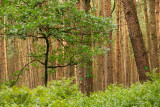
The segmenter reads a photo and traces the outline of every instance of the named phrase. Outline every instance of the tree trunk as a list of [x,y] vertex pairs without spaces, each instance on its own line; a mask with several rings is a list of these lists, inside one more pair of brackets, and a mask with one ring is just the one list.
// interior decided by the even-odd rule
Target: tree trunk
[[120,10],[120,2],[122,1],[118,0],[117,1],[117,28],[116,41],[116,68],[117,72],[116,70],[117,77],[116,75],[117,79],[117,83],[120,84],[121,82],[122,75],[121,74],[121,59],[120,46],[120,36],[119,31],[120,27],[119,23],[120,19],[120,13],[119,15],[120,11],[119,8]]
[[100,5],[99,16],[104,16],[104,0],[100,0],[99,3]]
[[158,45],[157,43],[158,47],[157,45],[158,50],[159,60],[158,64],[159,62],[158,66],[159,65],[159,70],[158,72],[160,72],[160,67],[159,63],[160,65],[160,54],[159,56],[160,52],[159,54],[160,49],[158,48],[160,48],[159,45],[159,35],[160,37],[159,30],[160,32],[159,27],[159,20],[160,14],[159,16],[160,11],[159,13],[160,9],[160,8],[159,4],[160,6],[159,0],[156,0],[156,25],[157,31],[156,29],[157,33],[156,31],[157,35],[157,39]]
[[126,84],[128,88],[130,86],[130,82],[131,78],[130,80],[131,74],[131,63],[130,50],[128,37],[127,30],[127,23],[125,20],[125,36],[126,42],[125,40],[126,44],[125,42],[126,46],[126,50],[125,48],[126,52]]
[[[97,75],[98,80],[97,84],[98,86],[98,90],[102,91],[103,89],[103,84],[104,74],[103,76],[104,70],[104,55],[98,55],[97,58],[97,62],[98,66]],[[100,7],[99,14],[100,16],[104,16],[104,11],[103,4],[103,0],[100,0]],[[102,44],[100,41],[98,45],[101,46],[102,46]]]
[[145,20],[146,27],[147,37],[147,51],[148,55],[149,65],[151,68],[151,46],[150,33],[150,29],[148,17],[147,9],[147,5],[146,0],[144,0],[144,6]]
[[45,60],[45,85],[47,88],[48,78],[48,59],[49,49],[49,45],[50,45],[47,37],[44,35],[43,37],[45,38],[46,46]]
[[98,15],[98,0],[96,0],[96,3],[94,0],[92,1],[93,7],[94,8],[96,9],[95,14],[96,18]]
[[158,58],[159,60],[158,56],[159,58],[158,53],[158,47],[157,43],[158,45],[156,30],[156,18],[155,9],[156,3],[155,5],[155,0],[149,0],[150,14],[150,26],[151,36],[152,40],[151,38],[152,42],[150,43],[152,43],[151,47],[152,46],[151,50],[152,48],[152,57],[151,64],[152,70],[154,68],[158,68],[158,60],[159,62]]
[[[86,90],[87,96],[90,96],[90,92],[93,92],[93,79],[92,66],[92,61],[90,61],[87,63],[86,74],[86,82],[87,82],[86,86]],[[83,0],[83,7],[86,13],[89,13],[90,8],[91,10],[90,0]],[[87,44],[91,47],[89,48],[92,48],[92,43]],[[90,37],[84,39],[89,39],[89,42],[90,40],[91,42]]]
[[[113,53],[112,55],[113,52],[112,47],[112,43],[111,41],[107,47],[108,48],[110,48],[110,50],[107,54],[105,60],[105,68],[106,66],[105,71],[105,80],[106,84],[105,82],[105,88],[109,85],[113,83]],[[104,0],[104,18],[111,17],[111,0]],[[109,35],[109,39],[112,40],[112,33],[110,30]]]
[[[79,88],[82,93],[85,93],[85,68],[82,66],[81,66],[77,69],[79,69]],[[83,8],[83,0],[79,0],[79,5],[78,9],[82,10]],[[83,35],[80,36],[82,37],[81,40],[83,41],[84,40]],[[82,62],[83,64],[83,61]]]
[[1,36],[2,38],[1,31],[0,29],[0,83],[4,82],[3,81],[3,53],[2,55],[3,50],[2,45],[2,41]]
[[121,62],[121,83],[125,85],[124,82],[125,84],[125,64],[124,66],[125,59],[124,46],[124,38],[123,25],[124,27],[123,20],[123,16],[122,5],[120,1],[120,10],[119,8],[120,14],[120,38],[121,36],[120,41],[120,45],[121,43],[120,48],[120,54],[121,58],[120,56]]
[[[8,66],[7,68],[8,63],[7,58],[7,39],[5,34],[4,36],[4,42],[3,40],[4,44],[4,63],[5,75],[6,82],[8,79],[8,76],[7,78],[8,74]],[[5,18],[4,16],[4,18],[4,25],[6,21]],[[3,30],[4,30],[5,33],[5,26]]]
[[148,72],[149,72],[149,65],[148,61],[147,52],[146,52],[144,43],[142,34],[139,23],[137,15],[137,13],[134,2],[132,1],[134,0],[122,0],[122,1],[124,8],[125,18],[127,22],[129,33],[132,45],[135,58],[136,63],[138,70],[139,74],[139,78],[141,82],[148,80],[148,78],[145,73]]
[[[57,68],[57,78],[58,80],[62,78],[64,76],[63,72],[63,68],[59,67],[61,68]],[[57,39],[57,49],[61,49],[61,46],[59,41]],[[59,62],[58,61],[57,59],[57,66]],[[59,53],[58,51],[57,56]]]

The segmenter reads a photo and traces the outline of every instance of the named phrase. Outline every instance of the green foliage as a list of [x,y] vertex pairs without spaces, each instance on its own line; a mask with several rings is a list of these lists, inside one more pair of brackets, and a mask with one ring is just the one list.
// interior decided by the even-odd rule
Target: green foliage
[[148,77],[152,80],[154,81],[155,80],[160,79],[160,73],[155,72],[157,71],[157,68],[153,68],[155,69],[150,70],[150,72],[147,72],[146,75]]
[[105,93],[103,92],[92,93],[90,97],[88,97],[79,92],[78,87],[77,85],[73,84],[72,83],[73,79],[67,79],[63,79],[58,81],[54,81],[50,82],[47,88],[43,86],[38,86],[37,88],[31,89],[28,88],[23,86],[24,87],[17,87],[15,86],[11,88],[9,88],[3,85],[0,88],[0,106],[13,107],[22,107],[26,106],[35,107],[42,107],[46,106],[53,107],[158,107],[160,104],[160,79],[157,79],[151,82],[152,81],[145,82],[144,84],[138,83],[133,85],[129,88],[124,88],[123,86],[119,86],[111,85],[105,90]]
[[[54,48],[54,50],[50,50],[48,62],[53,63],[57,62],[57,65],[65,65],[69,63],[71,64],[80,64],[81,62],[86,63],[92,61],[92,56],[99,54],[105,54],[108,50],[106,46],[110,41],[108,38],[108,31],[110,31],[113,26],[111,23],[110,18],[96,17],[90,14],[87,14],[83,11],[77,10],[75,5],[75,1],[67,1],[63,3],[58,0],[9,0],[8,3],[4,2],[0,9],[1,9],[0,13],[1,19],[0,23],[0,28],[2,31],[5,26],[5,31],[2,32],[10,38],[15,37],[20,38],[25,40],[27,36],[36,39],[40,39],[45,41],[47,37],[49,41],[50,46],[56,45],[56,41],[59,41],[61,45],[60,49]],[[34,51],[28,55],[34,60],[38,60],[38,62],[44,65],[44,61],[46,50],[46,44],[39,44],[39,40],[38,42],[33,43]],[[101,47],[97,45],[100,41],[105,46]],[[35,62],[34,66],[39,67]],[[95,45],[91,48],[92,43]],[[5,19],[5,24],[4,21],[4,17]]]

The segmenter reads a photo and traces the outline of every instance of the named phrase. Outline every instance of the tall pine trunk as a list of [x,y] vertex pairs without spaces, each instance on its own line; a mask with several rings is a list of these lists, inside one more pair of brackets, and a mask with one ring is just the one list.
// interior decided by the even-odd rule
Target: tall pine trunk
[[121,74],[121,60],[120,45],[120,32],[119,31],[120,27],[119,23],[120,19],[120,9],[119,11],[120,7],[120,4],[121,0],[117,0],[117,26],[116,41],[116,74],[117,82],[119,85],[122,81],[121,80],[122,75]]
[[146,27],[147,37],[147,50],[149,63],[149,64],[151,68],[151,46],[150,33],[150,29],[148,16],[147,9],[147,5],[146,0],[144,0],[144,6],[145,20]]
[[[106,81],[105,85],[105,89],[106,87],[107,86],[113,83],[113,53],[112,55],[113,52],[112,47],[112,43],[111,41],[107,47],[108,48],[110,48],[110,50],[107,54],[105,60],[105,76],[104,74],[105,78],[105,83]],[[110,17],[111,19],[111,0],[104,0],[104,18]],[[109,35],[109,39],[112,40],[112,32],[111,31],[107,34]]]
[[126,52],[126,80],[125,81],[127,82],[125,82],[128,88],[130,86],[130,82],[131,78],[130,79],[131,75],[131,62],[130,51],[129,42],[128,38],[129,40],[128,35],[127,29],[128,31],[127,27],[127,23],[125,20],[125,37],[126,41],[125,39],[126,49],[125,48]]
[[160,1],[158,0],[156,0],[156,25],[157,31],[156,29],[157,33],[156,31],[157,34],[157,38],[158,44],[157,43],[158,47],[157,45],[159,58],[158,66],[159,64],[159,70],[158,72],[160,72],[160,67],[159,63],[160,65],[160,54],[159,56],[160,53],[159,52],[160,51],[159,47],[160,49],[159,44],[160,46],[159,39],[160,34],[159,31],[160,31],[159,28],[160,28],[159,25],[160,24],[159,21],[160,18],[158,17],[160,17],[159,12],[160,14],[159,10],[160,12],[160,2],[159,4]]
[[[93,75],[92,70],[93,72],[92,68],[92,64],[93,64],[91,60],[88,62],[87,61],[86,73],[85,71],[86,81],[86,90],[87,96],[90,96],[90,92],[93,92]],[[90,8],[91,10],[90,0],[81,0],[83,1],[83,5],[82,5],[84,10],[85,10],[86,13],[89,13]],[[92,47],[92,43],[91,42],[86,45],[90,46],[91,49]],[[88,37],[84,39],[89,39],[87,40],[92,41],[90,38],[92,37]]]
[[[4,66],[5,72],[5,76],[6,82],[8,80],[8,76],[7,78],[8,74],[8,69],[7,64],[8,66],[7,55],[7,40],[6,35],[4,35],[4,39],[3,44],[4,42],[3,46],[4,44]],[[4,16],[4,25],[6,22],[6,20]],[[3,32],[5,32],[5,28],[4,26]]]
[[151,41],[152,44],[151,47],[152,51],[152,55],[151,66],[152,70],[154,68],[158,68],[158,60],[159,62],[158,58],[159,60],[158,56],[159,58],[158,53],[158,47],[157,43],[158,45],[156,30],[156,18],[155,9],[156,3],[155,5],[155,0],[149,0],[150,14],[150,24],[151,38],[152,43]]

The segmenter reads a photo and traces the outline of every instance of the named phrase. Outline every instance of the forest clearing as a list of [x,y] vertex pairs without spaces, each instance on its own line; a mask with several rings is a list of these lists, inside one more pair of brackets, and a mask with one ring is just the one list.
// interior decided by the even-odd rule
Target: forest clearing
[[35,107],[39,106],[60,107],[133,107],[131,106],[150,107],[160,107],[160,60],[160,39],[159,41],[160,33],[160,0],[0,0],[0,57],[0,106],[9,107],[7,106],[14,107],[28,106]]

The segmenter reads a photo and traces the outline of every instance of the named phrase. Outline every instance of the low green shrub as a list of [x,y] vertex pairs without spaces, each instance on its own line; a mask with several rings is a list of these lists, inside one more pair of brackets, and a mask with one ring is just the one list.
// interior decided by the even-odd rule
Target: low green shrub
[[143,84],[139,83],[134,84],[129,88],[128,89],[123,86],[110,85],[105,91],[105,93],[100,91],[95,93],[92,93],[90,97],[88,97],[84,95],[78,90],[78,86],[74,84],[72,84],[72,79],[64,79],[57,81],[51,81],[47,88],[43,86],[38,86],[37,88],[31,89],[28,88],[24,86],[20,87],[15,86],[9,89],[6,85],[5,87],[4,85],[0,87],[0,106],[5,107],[159,107],[160,105],[160,79],[155,79],[155,77],[153,81],[148,81],[144,83]]

